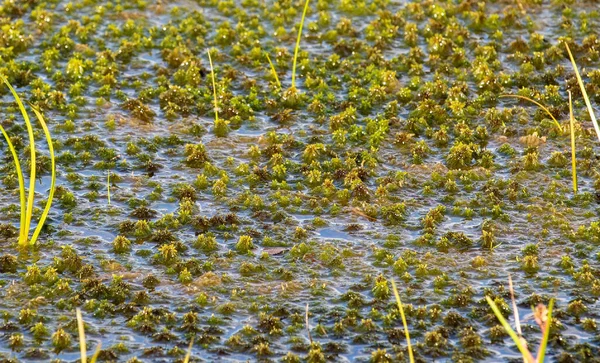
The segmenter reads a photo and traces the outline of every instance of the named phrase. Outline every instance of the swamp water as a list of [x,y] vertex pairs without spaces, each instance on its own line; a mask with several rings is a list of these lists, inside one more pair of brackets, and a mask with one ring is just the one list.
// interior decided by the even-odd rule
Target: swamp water
[[[82,308],[90,353],[102,341],[101,362],[181,362],[193,336],[192,361],[387,362],[407,360],[406,341],[389,280],[398,282],[417,361],[523,361],[483,297],[490,296],[511,319],[508,274],[512,275],[524,335],[534,352],[542,338],[530,307],[556,299],[547,358],[553,362],[597,361],[600,351],[597,325],[600,291],[599,146],[563,44],[567,40],[582,71],[594,106],[600,102],[600,17],[593,1],[311,1],[298,54],[297,90],[290,89],[292,58],[304,1],[282,1],[4,0],[0,8],[0,68],[23,98],[43,111],[55,142],[58,178],[54,205],[36,247],[25,254],[16,249],[19,214],[17,179],[9,150],[2,144],[0,209],[0,361],[76,361],[79,357],[75,308]],[[4,87],[1,120],[28,171],[26,132],[15,104]],[[574,93],[579,193],[572,193],[567,89]],[[50,185],[50,163],[38,129],[38,191],[34,225]],[[213,92],[206,48],[211,50],[221,124],[214,128]],[[518,94],[540,101],[558,118],[561,130],[536,106],[501,94]],[[265,54],[270,56],[283,88],[279,88]],[[310,338],[306,331],[305,310],[308,303]]]

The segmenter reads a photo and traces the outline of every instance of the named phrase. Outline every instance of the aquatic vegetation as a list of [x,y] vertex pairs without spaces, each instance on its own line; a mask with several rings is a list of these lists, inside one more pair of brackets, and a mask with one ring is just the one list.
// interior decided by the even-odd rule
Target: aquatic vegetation
[[569,99],[569,112],[570,128],[571,148],[571,152],[572,160],[571,158],[572,172],[572,178],[573,190],[576,194],[578,190],[577,180],[576,159],[575,133],[575,121],[573,113],[572,99],[570,91],[568,91]]
[[538,102],[526,96],[515,94],[516,95],[511,94],[507,94],[505,95],[501,95],[498,97],[511,97],[520,99],[528,101],[535,104],[536,105],[542,109],[548,115],[549,115],[552,120],[559,131],[560,132],[562,132],[562,128],[560,124],[551,112],[545,106]]
[[106,182],[107,188],[107,204],[109,205],[111,204],[110,189],[110,170],[107,174],[107,184]]
[[44,132],[49,149],[51,164],[51,185],[48,198],[44,209],[32,236],[29,239],[29,234],[33,211],[33,207],[35,192],[36,170],[36,158],[35,143],[32,125],[26,110],[19,96],[6,77],[0,74],[0,78],[9,89],[18,105],[26,125],[29,137],[30,161],[30,167],[29,184],[27,202],[25,202],[25,192],[24,179],[18,156],[10,138],[4,129],[0,125],[0,130],[5,138],[12,155],[19,182],[19,189],[21,209],[21,214],[19,238],[18,243],[21,248],[35,245],[38,237],[49,213],[52,203],[55,189],[56,175],[56,171],[54,149],[51,137],[47,126],[41,113],[34,106],[32,108]]
[[214,124],[214,129],[215,135],[221,137],[226,137],[229,131],[228,121],[219,118],[218,112],[219,108],[217,96],[217,92],[215,76],[212,59],[210,52],[210,50],[207,50],[207,53],[209,60],[211,76],[213,92],[214,110],[215,117]]
[[552,311],[554,303],[552,298],[547,309],[543,304],[539,304],[534,311],[535,320],[542,332],[542,339],[535,358],[528,348],[525,340],[522,336],[518,313],[514,298],[514,294],[512,288],[512,281],[509,276],[510,289],[513,305],[513,309],[515,316],[515,322],[517,329],[516,333],[507,321],[495,302],[488,296],[484,297],[497,318],[516,345],[521,353],[525,362],[532,363],[543,362],[546,354],[547,345],[549,339],[552,320]]
[[[84,323],[81,312],[79,308],[76,309],[77,326],[79,337],[80,354],[80,358],[82,363],[87,363],[87,352],[85,332]],[[90,359],[90,363],[95,363],[100,353],[102,344],[99,342],[94,353]]]
[[399,312],[400,312],[405,334],[408,353],[409,355],[409,362],[414,363],[414,357],[412,349],[408,327],[402,303],[398,293],[396,285],[394,279],[391,280],[393,292],[398,306]]
[[294,53],[292,69],[291,91],[295,93],[296,87],[296,76],[297,60],[299,51],[302,32],[303,27],[309,5],[310,0],[306,0],[303,10],[298,32]]
[[600,127],[596,119],[595,114],[585,87],[577,66],[567,42],[564,42],[565,46],[574,71],[577,79],[577,82],[580,88],[583,97],[591,120],[595,130],[597,136],[600,142]]
[[[600,293],[597,263],[600,259],[600,224],[596,221],[600,187],[595,133],[588,121],[580,86],[563,43],[568,43],[593,106],[600,86],[600,44],[593,30],[598,19],[593,4],[559,2],[323,1],[124,1],[100,4],[86,0],[7,2],[0,7],[2,73],[36,109],[52,120],[57,180],[54,203],[43,227],[44,243],[32,253],[0,253],[0,328],[7,333],[0,344],[0,360],[73,360],[75,323],[68,313],[79,307],[89,315],[88,336],[111,344],[99,352],[98,360],[135,362],[233,359],[287,361],[500,361],[520,353],[484,298],[489,296],[507,321],[512,310],[509,290],[496,279],[510,270],[520,291],[518,310],[544,303],[557,293],[565,308],[552,313],[546,360],[588,361],[599,355],[596,300]],[[21,237],[16,221],[22,205],[27,215],[27,192],[21,201],[19,178],[9,146],[0,166],[1,199],[0,245],[8,247]],[[1,123],[21,163],[30,153],[27,130],[9,93],[4,91],[5,115]],[[36,188],[49,189],[52,162],[48,153],[35,149]],[[390,274],[402,284],[402,303],[388,301],[394,290]],[[32,218],[41,217],[45,201],[33,202]],[[522,325],[522,334],[531,335],[533,318]],[[38,142],[43,129],[32,128]]]
[[282,86],[275,68],[268,53],[265,53],[265,55],[267,59],[271,69],[272,74],[275,79],[276,83],[280,90],[282,87]]

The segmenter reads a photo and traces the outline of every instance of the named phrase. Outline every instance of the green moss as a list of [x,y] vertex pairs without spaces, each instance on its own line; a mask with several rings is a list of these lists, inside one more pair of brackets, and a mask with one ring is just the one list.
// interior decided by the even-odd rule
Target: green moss
[[64,329],[60,328],[52,335],[52,344],[54,348],[55,353],[59,353],[64,350],[69,348],[71,345],[71,335],[63,330]]
[[17,272],[18,262],[17,257],[9,254],[5,254],[1,256],[0,257],[0,273],[13,273]]
[[113,249],[115,253],[122,254],[129,252],[131,249],[131,243],[126,237],[122,236],[118,236],[114,239],[113,244]]
[[447,164],[450,169],[465,169],[471,166],[474,155],[475,149],[472,144],[466,144],[459,141],[454,144],[451,148],[446,157]]
[[184,149],[184,153],[186,157],[185,162],[187,166],[194,168],[202,168],[209,160],[208,155],[203,144],[186,144]]
[[239,253],[244,254],[248,253],[250,251],[254,248],[254,245],[251,237],[246,235],[241,235],[243,236],[240,236],[235,246],[236,249]]

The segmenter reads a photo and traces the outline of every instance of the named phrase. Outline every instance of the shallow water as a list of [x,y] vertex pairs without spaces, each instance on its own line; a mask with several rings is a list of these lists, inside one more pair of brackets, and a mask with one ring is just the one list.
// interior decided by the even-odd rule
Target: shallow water
[[[369,1],[363,14],[347,10],[343,1],[312,3],[303,34],[297,82],[307,101],[297,106],[286,105],[272,79],[266,59],[252,60],[252,48],[260,46],[271,55],[285,89],[290,86],[295,30],[303,4],[299,2],[232,2],[218,8],[217,2],[172,0],[165,4],[140,6],[129,0],[113,4],[78,1],[35,2],[19,11],[7,6],[0,10],[3,26],[25,22],[21,33],[32,42],[10,58],[21,65],[1,64],[23,98],[41,106],[49,123],[58,157],[58,194],[36,251],[25,257],[17,254],[15,238],[0,238],[1,255],[18,255],[17,273],[0,271],[0,360],[30,361],[33,348],[42,351],[41,360],[76,361],[78,353],[74,308],[82,308],[90,352],[102,341],[104,361],[171,362],[182,357],[192,335],[196,337],[191,356],[198,361],[281,361],[289,352],[308,361],[319,361],[318,353],[311,353],[303,315],[308,304],[311,336],[328,360],[341,362],[370,361],[383,348],[391,361],[405,360],[405,342],[393,295],[375,293],[376,279],[397,280],[417,357],[420,361],[518,361],[520,355],[508,337],[491,342],[489,329],[498,325],[485,301],[486,294],[510,304],[507,278],[512,276],[525,335],[535,350],[542,336],[531,315],[532,301],[555,299],[555,319],[548,353],[551,360],[593,361],[600,353],[595,322],[599,315],[600,263],[599,236],[591,224],[597,221],[598,143],[566,57],[552,57],[561,37],[572,37],[576,58],[586,70],[600,69],[597,53],[598,15],[593,3],[560,4],[498,1],[479,9],[489,19],[516,11],[515,25],[473,25],[479,4],[427,1],[420,15],[414,3]],[[452,49],[440,57],[451,62],[461,46],[470,64],[495,49],[488,66],[493,76],[508,75],[510,82],[491,89],[490,94],[515,93],[527,85],[533,97],[552,107],[565,129],[567,124],[567,88],[574,93],[578,130],[579,196],[573,196],[569,163],[553,167],[549,157],[558,150],[570,161],[569,134],[557,135],[546,115],[531,104],[511,99],[490,99],[475,76],[475,65],[448,66],[430,61],[437,6],[447,9],[442,29],[467,30],[463,40],[451,35]],[[18,197],[11,158],[3,146],[1,223],[18,227]],[[213,134],[212,91],[205,48],[213,47],[221,117],[234,119],[234,114],[251,107],[223,139]],[[447,159],[452,145],[467,139],[494,155],[493,165],[481,166],[478,154],[461,170],[453,170]],[[19,147],[24,165],[26,136],[9,94],[3,92],[4,128],[22,139]],[[329,122],[351,105],[359,110],[346,128],[347,143],[336,142]],[[185,144],[204,144],[210,164],[196,169],[186,164]],[[73,49],[44,66],[45,52],[53,48],[61,31],[74,41]],[[141,121],[123,105],[126,98],[140,98],[156,114],[150,122]],[[189,52],[180,66],[170,66],[161,53],[172,40]],[[56,106],[34,88],[36,78],[65,94],[65,104]],[[81,99],[72,88],[79,80],[66,75],[70,58],[86,59],[81,78]],[[416,45],[424,55],[418,63],[405,39],[405,22],[414,22],[418,28]],[[399,22],[387,46],[380,46],[369,34],[385,34],[386,29],[369,30],[388,21]],[[464,87],[456,99],[464,104],[457,111],[449,101],[450,94],[426,83],[439,78],[447,88]],[[52,334],[62,327],[71,337],[70,347],[58,353],[53,352]],[[43,277],[32,282],[26,271],[34,262],[44,274],[51,266],[57,268],[59,282]],[[377,147],[368,145],[374,122],[386,119],[390,123]],[[487,142],[459,132],[459,124],[487,127]],[[346,176],[358,172],[369,197],[352,194]],[[524,246],[536,244],[537,269],[523,268]],[[513,112],[502,127],[495,127],[485,114],[493,110]],[[462,231],[471,244],[441,247],[440,240]],[[64,246],[72,246],[82,264],[72,271],[66,267]],[[514,51],[516,38],[533,44],[534,32],[544,36],[543,46]],[[396,87],[380,92],[381,70],[395,72]],[[36,187],[38,208],[51,185],[47,170]],[[213,251],[194,246],[199,235],[212,233],[217,241]],[[148,219],[151,233],[136,235],[125,223]],[[496,241],[492,250],[481,243],[482,229],[492,224]],[[130,252],[115,253],[112,241],[121,234],[131,241]],[[192,195],[190,221],[181,212],[182,186]],[[425,228],[424,218],[438,205],[446,208],[431,229]],[[249,254],[235,251],[241,235],[252,236],[254,246]],[[161,101],[174,86],[184,87],[186,94],[169,105]],[[101,95],[103,72],[115,74],[109,97]],[[35,19],[45,10],[53,20],[45,30],[38,30]],[[164,261],[160,247],[171,244],[178,250],[175,260]],[[535,133],[546,140],[529,149],[520,138]],[[354,30],[327,41],[327,32],[346,27],[348,18]],[[404,203],[405,211],[395,219],[384,211],[394,203]],[[197,62],[203,74],[180,77],[189,62]],[[437,145],[432,134],[447,126],[448,145]],[[40,321],[50,334],[37,342],[31,330]],[[525,155],[539,151],[539,166],[527,170]],[[329,194],[322,186],[330,178],[337,192],[349,190],[349,196]],[[430,149],[417,161],[412,152],[421,140]],[[146,45],[119,53],[122,43],[138,41]],[[227,174],[227,190],[221,194],[212,187]],[[304,154],[309,144],[323,144],[312,159]],[[197,323],[186,329],[185,313],[197,313]],[[541,69],[531,65],[538,51],[546,57]],[[147,307],[153,309],[147,325],[137,324]],[[10,346],[15,334],[23,334],[24,347]],[[320,114],[308,105],[319,99],[326,109]],[[31,320],[19,318],[23,308],[37,312]],[[412,134],[404,146],[395,142],[401,133]],[[111,201],[108,205],[106,177],[111,172]],[[65,203],[64,191],[74,193],[75,205]],[[429,130],[410,125],[422,116]],[[89,41],[83,38],[85,24],[93,24]],[[216,30],[226,21],[231,23],[232,33]],[[319,181],[309,181],[312,169],[322,172]],[[278,163],[287,169],[284,179],[276,176]],[[191,273],[191,282],[178,279],[184,269]],[[159,279],[157,286],[147,287],[149,274]],[[339,54],[338,66],[327,64],[332,54]],[[152,210],[147,216],[136,215],[142,205]],[[502,144],[513,146],[514,157],[503,151]],[[587,76],[591,96],[598,86]],[[581,300],[585,308],[579,314],[573,302]],[[46,155],[44,141],[37,141],[39,153]],[[408,101],[399,91],[412,86]],[[407,263],[403,270],[392,266],[400,259]],[[233,33],[230,45],[218,37]],[[254,145],[262,152],[257,158],[250,154]],[[108,61],[101,58],[105,50],[114,52]],[[454,312],[465,318],[453,326]],[[479,342],[463,338],[472,331]],[[440,106],[418,114],[419,107]],[[569,258],[574,268],[559,266]],[[434,344],[435,334],[443,334],[438,346]],[[280,26],[290,34],[279,38]],[[3,39],[5,48],[16,41]],[[278,57],[276,48],[288,50]],[[206,186],[196,178],[206,176]]]

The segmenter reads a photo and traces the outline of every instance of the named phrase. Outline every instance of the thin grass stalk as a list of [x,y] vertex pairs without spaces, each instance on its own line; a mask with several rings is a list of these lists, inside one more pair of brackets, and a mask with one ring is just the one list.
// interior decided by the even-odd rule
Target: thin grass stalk
[[216,88],[216,84],[214,71],[213,64],[209,48],[207,51],[208,55],[211,73],[213,92],[214,102],[215,122],[219,122],[218,111],[218,106]]
[[512,307],[514,315],[515,320],[515,324],[519,337],[522,337],[522,333],[521,328],[519,315],[518,310],[515,299],[513,285],[511,275],[508,276],[509,282],[509,288],[511,299]]
[[524,359],[528,363],[535,363],[535,360],[527,348],[523,343],[520,338],[503,316],[499,309],[494,302],[489,296],[485,296],[486,300],[492,309],[495,315],[511,338],[516,344]]
[[310,332],[309,317],[309,305],[307,302],[305,312],[305,324],[308,337],[311,344],[312,346],[313,340]]
[[396,285],[393,279],[391,281],[394,294],[400,313],[403,324],[407,345],[409,356],[409,362],[414,363],[414,357],[412,348],[411,344],[409,331],[406,319],[401,301],[398,292]]
[[280,89],[282,88],[281,83],[273,63],[272,62],[268,53],[266,51],[265,53],[266,57],[270,65],[270,66],[272,73],[274,76],[277,84]]
[[19,245],[26,244],[27,235],[27,231],[25,229],[26,206],[25,193],[24,180],[19,160],[18,155],[10,138],[2,126],[0,126],[0,130],[2,133],[7,143],[13,158],[18,179],[20,199],[21,214],[20,217],[20,224],[19,239],[18,241]]
[[194,337],[192,337],[189,345],[188,350],[184,359],[183,363],[188,363],[190,359],[193,345],[194,341]]
[[[80,349],[80,357],[81,363],[87,363],[87,353],[85,332],[84,327],[84,323],[82,317],[81,310],[78,308],[76,308],[76,315],[78,330]],[[100,341],[95,350],[95,351],[90,360],[90,363],[95,363],[99,355],[102,345]]]
[[[527,349],[528,350],[527,344],[523,337],[521,328],[519,315],[518,310],[515,299],[513,285],[511,276],[510,273],[508,277],[509,281],[509,289],[510,293],[513,312],[514,317],[515,321],[515,325],[517,333],[519,339]],[[523,359],[524,363],[528,363],[527,362],[525,358]]]
[[575,134],[575,121],[573,113],[572,98],[571,91],[568,91],[569,99],[570,121],[570,129],[571,147],[572,161],[571,159],[572,169],[572,176],[573,190],[575,194],[578,192],[577,174],[576,167],[576,157]]
[[570,49],[566,41],[565,44],[571,63],[576,75],[577,80],[583,96],[589,114],[593,124],[595,130],[600,142],[600,128],[597,121],[591,104],[586,90],[582,79],[577,66]]
[[306,0],[300,24],[297,38],[294,53],[293,63],[292,70],[292,78],[291,87],[292,89],[296,89],[295,84],[296,72],[297,60],[301,38],[302,30],[306,15],[309,5],[309,0]]
[[511,94],[504,94],[506,95],[501,95],[498,97],[505,98],[510,98],[508,97],[516,98],[528,101],[535,104],[536,105],[546,112],[551,118],[561,133],[563,130],[558,121],[547,108],[540,103],[528,97],[519,95]]
[[28,230],[29,232],[32,217],[35,191],[36,171],[36,161],[35,142],[32,125],[26,110],[19,96],[6,77],[0,74],[0,79],[5,83],[10,90],[18,106],[25,121],[28,133],[29,139],[30,156],[31,160],[30,164],[31,168],[30,171],[29,188],[28,193],[24,232],[26,236],[25,240],[20,242],[21,247],[27,245]]
[[51,184],[49,193],[47,201],[37,226],[35,230],[29,243],[30,245],[34,245],[48,216],[53,200],[56,182],[56,169],[55,156],[52,139],[48,128],[44,118],[37,108],[31,106],[31,107],[35,114],[43,129],[48,146],[51,162]]
[[554,303],[554,299],[551,299],[549,303],[548,308],[546,326],[543,332],[543,336],[538,352],[537,357],[537,361],[540,363],[544,362],[545,355],[549,338],[549,335],[552,318],[552,312]]
[[80,354],[81,358],[81,363],[87,363],[87,354],[86,341],[84,327],[84,323],[82,317],[81,310],[78,308],[76,308],[76,314],[77,324],[79,336]]
[[107,176],[107,194],[108,204],[110,207],[111,202],[110,187],[110,171],[108,171]]

